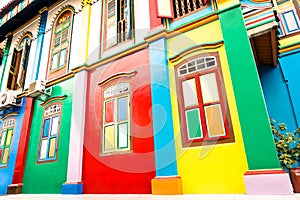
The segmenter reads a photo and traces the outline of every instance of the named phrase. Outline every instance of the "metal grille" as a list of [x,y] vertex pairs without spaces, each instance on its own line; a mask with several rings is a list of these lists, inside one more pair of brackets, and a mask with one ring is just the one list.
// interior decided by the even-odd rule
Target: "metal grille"
[[207,1],[203,0],[174,0],[173,3],[174,8],[175,12],[175,18],[178,18],[190,13],[191,13],[203,7],[207,3],[203,3]]

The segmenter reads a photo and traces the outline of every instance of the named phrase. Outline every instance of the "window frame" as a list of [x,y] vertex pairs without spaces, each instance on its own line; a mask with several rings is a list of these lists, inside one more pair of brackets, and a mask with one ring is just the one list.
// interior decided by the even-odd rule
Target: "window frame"
[[[130,81],[126,80],[127,79],[123,79],[119,81],[111,81],[113,82],[104,86],[101,94],[103,99],[102,108],[103,117],[102,118],[102,123],[101,139],[101,143],[100,147],[101,151],[100,155],[104,156],[107,155],[130,153],[133,151],[132,146],[132,131],[131,122],[132,118],[131,113],[131,100],[132,102],[131,86]],[[105,150],[105,127],[109,127],[110,126],[114,126],[114,149],[112,150]],[[127,147],[123,148],[118,148],[119,141],[119,137],[118,129],[120,124],[125,124],[123,123],[127,123]],[[105,92],[109,89],[114,86],[117,87],[118,84],[127,84],[129,89],[125,92],[120,93],[111,95],[112,96],[105,97]],[[118,100],[123,98],[127,98],[127,120],[118,120],[119,114],[120,116],[119,109],[119,104]],[[111,102],[114,101],[113,117],[113,122],[106,123],[106,104],[107,102]]]
[[[182,142],[183,147],[190,147],[217,144],[229,143],[235,141],[231,118],[230,116],[228,103],[227,101],[223,77],[219,59],[219,56],[217,52],[209,52],[211,53],[200,54],[190,57],[177,64],[174,66],[175,72],[176,83],[178,102],[178,106],[179,112]],[[225,136],[209,137],[207,132],[208,126],[206,121],[206,117],[204,108],[212,105],[220,105],[222,113],[223,121],[223,126],[225,129]],[[218,89],[219,101],[207,103],[203,102],[202,92],[201,88],[200,77],[209,74],[215,74]],[[190,110],[193,109],[199,109],[200,118],[199,119],[201,131],[203,137],[194,139],[189,137],[188,129],[188,125],[186,119],[186,110]],[[190,62],[199,59],[206,58],[209,57],[215,57],[216,65],[205,69],[197,70],[188,74],[182,75],[179,74],[179,69],[184,65]],[[185,107],[183,94],[182,83],[187,80],[192,80],[190,79],[195,79],[196,92],[198,104],[187,108]]]
[[[51,104],[44,108],[40,134],[38,149],[37,159],[37,163],[41,164],[42,163],[53,162],[57,160],[58,156],[58,150],[60,135],[61,124],[62,114],[62,103],[60,102],[55,102]],[[59,120],[58,123],[57,132],[55,135],[51,135],[51,130],[53,122],[53,119],[56,118],[57,116]],[[54,156],[52,157],[49,156],[50,148],[50,143],[52,138],[56,138],[55,145]],[[47,140],[47,145],[46,156],[45,158],[41,158],[42,146],[42,142],[44,141]],[[46,112],[50,110],[54,106],[59,106],[59,111],[46,115]],[[48,132],[47,136],[44,136],[45,125],[45,121],[49,119],[50,121],[48,127]]]
[[[17,90],[21,89],[23,90],[26,77],[26,72],[29,58],[29,54],[31,46],[31,34],[27,33],[20,40],[20,41],[14,49],[13,51],[12,58],[8,74],[7,85],[7,89],[12,90]],[[21,79],[21,83],[22,84],[18,85],[18,80],[20,75],[24,77]],[[23,72],[20,71],[23,70]]]
[[[3,168],[7,168],[9,163],[10,154],[11,148],[13,141],[14,132],[16,125],[16,118],[9,118],[4,120],[3,120],[1,128],[0,137],[0,158],[0,169]],[[5,153],[5,149],[8,149],[8,153],[6,161],[8,162],[4,163],[3,164],[4,153]],[[10,142],[7,146],[7,136],[9,131],[12,131],[10,139]],[[3,145],[2,143],[3,137],[3,133],[6,132],[4,142],[3,140]],[[10,123],[12,124],[8,124],[9,123]],[[7,123],[7,126],[4,125],[6,125]]]
[[[66,70],[69,63],[69,54],[71,46],[71,40],[73,27],[74,17],[74,11],[71,7],[66,9],[62,10],[54,22],[52,26],[52,35],[50,51],[49,64],[48,70],[50,78],[52,78],[52,75],[60,72]],[[61,24],[58,24],[60,19],[61,19],[66,16],[70,17],[69,21],[62,22]],[[60,65],[61,61],[61,52],[63,51],[65,50],[64,62],[63,65]],[[54,55],[57,55],[57,59],[56,66],[53,70],[53,61]],[[64,30],[68,30],[68,33],[65,42],[63,42],[64,34]],[[55,45],[57,39],[59,35],[59,45]],[[68,24],[67,28],[63,26],[67,23],[69,23]],[[60,27],[62,29],[61,30],[57,32],[57,31]]]
[[[133,5],[132,0],[114,0],[118,3],[115,6],[116,12],[115,10],[116,20],[116,33],[115,38],[116,36],[116,40],[115,44],[109,45],[109,44],[108,40],[113,38],[108,38],[108,6],[109,0],[103,0],[105,6],[103,6],[104,12],[103,10],[104,16],[103,30],[104,38],[103,46],[104,44],[104,50],[107,50],[115,47],[119,45],[124,44],[132,40],[133,38],[133,10],[131,5]],[[129,15],[129,20],[127,20],[127,26],[125,26],[125,30],[128,26],[128,23],[130,27],[129,28],[128,39],[125,31],[124,35],[125,33],[125,39],[124,39],[121,41],[119,41],[120,34],[119,29],[120,14],[121,13],[120,8],[120,1],[123,1],[127,3],[129,1],[130,4],[129,9],[130,14]],[[124,12],[125,14],[125,9]],[[124,16],[124,18],[123,21],[125,18]]]

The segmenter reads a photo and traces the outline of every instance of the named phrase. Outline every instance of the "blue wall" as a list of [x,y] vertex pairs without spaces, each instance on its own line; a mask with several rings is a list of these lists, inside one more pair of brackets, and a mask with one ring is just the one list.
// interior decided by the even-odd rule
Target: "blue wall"
[[279,59],[279,65],[275,68],[271,66],[259,66],[258,69],[263,90],[268,111],[270,117],[274,119],[279,123],[284,123],[288,126],[288,131],[292,131],[299,127],[300,117],[300,67],[299,63],[300,59],[300,53],[295,53],[284,56]]
[[274,119],[279,123],[285,123],[291,131],[292,130],[296,129],[296,122],[294,113],[290,98],[288,89],[288,85],[286,84],[281,71],[280,67],[266,66],[259,66],[258,69],[262,86],[269,116]]
[[[10,151],[9,159],[8,162],[8,166],[5,168],[0,168],[0,194],[6,194],[7,192],[7,188],[12,182],[16,160],[18,150],[18,146],[20,138],[21,128],[22,130],[23,119],[26,102],[26,98],[23,98],[22,107],[17,109],[14,109],[13,112],[19,112],[19,115],[6,118],[5,120],[11,118],[16,118],[16,124],[13,135],[12,140]],[[2,120],[0,120],[0,130],[2,126]],[[2,117],[1,115],[0,118]]]

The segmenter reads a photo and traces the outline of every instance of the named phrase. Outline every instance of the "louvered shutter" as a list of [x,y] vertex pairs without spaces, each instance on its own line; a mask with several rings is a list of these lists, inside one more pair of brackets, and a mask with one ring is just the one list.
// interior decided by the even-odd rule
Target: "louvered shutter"
[[116,44],[117,44],[117,0],[107,0],[107,30],[106,34],[107,42],[107,47],[110,47]]

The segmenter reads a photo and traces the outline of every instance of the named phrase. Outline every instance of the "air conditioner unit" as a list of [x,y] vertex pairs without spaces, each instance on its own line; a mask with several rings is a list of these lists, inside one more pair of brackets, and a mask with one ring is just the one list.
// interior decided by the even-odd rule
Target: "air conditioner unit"
[[46,94],[46,85],[45,81],[41,80],[36,80],[38,81],[32,82],[29,86],[28,92],[27,96],[31,97],[36,98],[44,94]]
[[10,108],[8,107],[15,106],[20,106],[21,104],[21,103],[20,99],[17,99],[17,94],[18,94],[17,92],[12,90],[9,90],[5,92],[0,94],[0,108],[3,109]]

